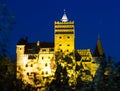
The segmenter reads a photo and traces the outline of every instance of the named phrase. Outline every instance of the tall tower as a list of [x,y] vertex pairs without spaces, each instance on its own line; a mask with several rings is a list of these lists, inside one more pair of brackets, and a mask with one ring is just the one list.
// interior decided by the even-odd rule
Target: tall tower
[[65,10],[62,18],[61,21],[55,21],[54,24],[54,41],[55,45],[54,43],[55,48],[55,52],[58,51],[60,51],[66,54],[67,54],[74,51],[74,39],[75,41],[74,32],[74,21],[69,21],[67,17]]
[[100,36],[98,36],[98,41],[97,39],[96,47],[94,51],[93,56],[96,57],[105,58],[105,54],[103,49],[102,44],[100,40]]

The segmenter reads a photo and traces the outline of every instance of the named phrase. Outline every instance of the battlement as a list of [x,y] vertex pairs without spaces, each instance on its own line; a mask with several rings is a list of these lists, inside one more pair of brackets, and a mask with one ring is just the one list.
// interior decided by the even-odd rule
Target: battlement
[[74,21],[70,21],[66,22],[55,21],[54,24],[57,25],[57,24],[62,25],[71,25],[69,24],[74,25]]

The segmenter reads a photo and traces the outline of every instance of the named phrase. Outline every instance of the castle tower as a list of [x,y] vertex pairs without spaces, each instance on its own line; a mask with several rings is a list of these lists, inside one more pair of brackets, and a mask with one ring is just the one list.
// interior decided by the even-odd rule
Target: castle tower
[[74,51],[74,39],[75,41],[74,32],[74,21],[69,21],[67,17],[65,10],[62,18],[61,21],[55,21],[54,24],[54,41],[55,45],[54,43],[55,51],[55,52],[58,51],[60,51],[66,54],[67,54]]
[[100,36],[98,36],[98,41],[97,39],[96,47],[93,54],[94,57],[98,57],[105,58],[105,54],[103,48],[102,49],[102,44],[100,40]]
[[28,41],[24,39],[20,39],[16,46],[16,50],[17,62],[17,66],[19,66],[23,65],[25,59],[24,58],[25,45],[27,42]]

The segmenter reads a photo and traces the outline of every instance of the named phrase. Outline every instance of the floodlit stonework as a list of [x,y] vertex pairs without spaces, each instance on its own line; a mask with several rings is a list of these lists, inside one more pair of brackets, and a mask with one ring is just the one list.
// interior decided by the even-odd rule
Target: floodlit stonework
[[[76,78],[81,75],[82,82],[83,81],[88,81],[92,82],[96,74],[101,62],[100,58],[104,58],[105,57],[100,40],[101,39],[98,39],[97,44],[95,50],[93,54],[91,53],[90,49],[75,49],[75,32],[74,21],[69,21],[65,12],[64,12],[63,16],[61,20],[62,21],[55,21],[54,24],[54,43],[44,42],[42,42],[38,41],[34,43],[29,43],[27,38],[25,39],[20,39],[17,45],[16,44],[16,48],[17,64],[16,62],[17,68],[17,79],[22,79],[24,83],[33,85],[38,86],[45,86],[46,81],[45,79],[47,78],[49,83],[54,79],[55,73],[57,66],[57,64],[60,64],[64,69],[65,67],[67,71],[67,75],[69,78],[69,85],[76,84]],[[35,85],[35,81],[36,83],[38,85]]]

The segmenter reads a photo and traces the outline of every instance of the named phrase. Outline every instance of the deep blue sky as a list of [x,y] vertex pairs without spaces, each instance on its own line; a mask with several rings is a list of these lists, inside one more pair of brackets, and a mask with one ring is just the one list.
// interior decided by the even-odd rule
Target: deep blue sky
[[30,42],[36,42],[37,40],[44,41],[53,41],[54,39],[53,32],[54,34],[54,21],[59,21],[61,18],[63,14],[63,10],[66,9],[67,17],[68,15],[69,20],[74,20],[75,24],[75,29],[76,35],[75,33],[76,43],[76,49],[83,49],[90,48],[92,52],[95,47],[98,36],[99,33],[101,40],[105,52],[107,56],[109,55],[113,57],[115,61],[116,61],[120,60],[120,56],[119,58],[120,52],[120,1],[118,0],[6,0],[7,3],[9,7],[13,8],[14,14],[16,18],[16,26],[15,24],[14,29],[11,33],[10,42],[10,50],[11,48],[10,54],[15,56],[15,52],[16,44],[21,37],[25,37],[28,36]]

